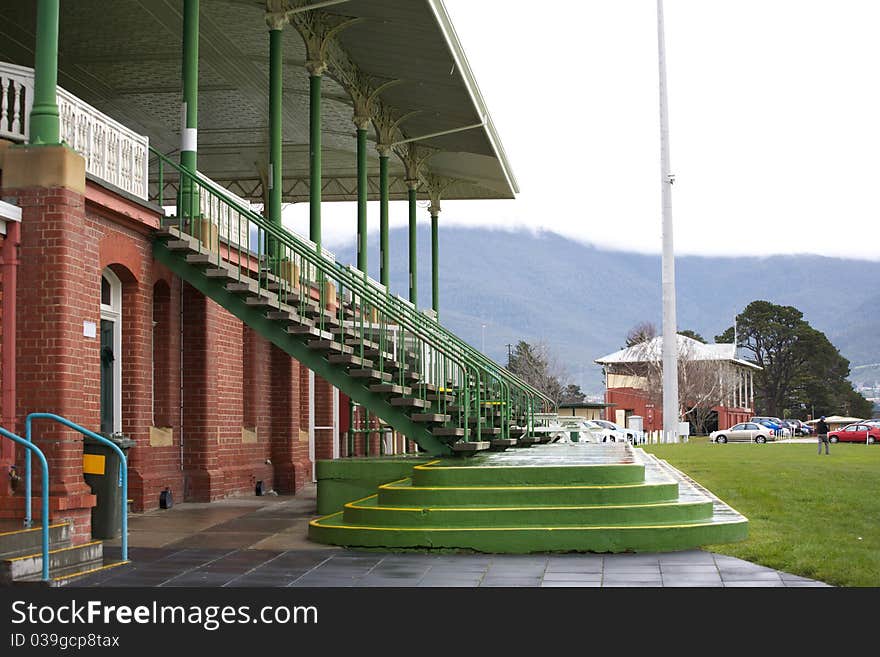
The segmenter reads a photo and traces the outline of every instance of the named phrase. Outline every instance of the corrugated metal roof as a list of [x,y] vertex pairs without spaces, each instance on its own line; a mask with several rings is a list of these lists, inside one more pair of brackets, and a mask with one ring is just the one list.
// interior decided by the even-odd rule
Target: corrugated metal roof
[[[485,122],[482,127],[425,140],[424,145],[440,149],[426,164],[428,172],[458,180],[443,192],[446,199],[512,198],[518,189],[497,134],[441,0],[352,0],[320,11],[365,19],[340,32],[337,40],[360,69],[378,81],[402,80],[382,93],[382,100],[401,114],[419,111],[400,126],[406,139]],[[152,146],[167,154],[178,150],[181,96],[181,3],[169,0],[79,0],[61,3],[60,28],[59,84],[100,110],[150,138]],[[265,20],[265,3],[258,0],[202,1],[200,27],[199,170],[214,179],[234,186],[233,191],[252,200],[261,200],[260,173],[268,159],[268,31]],[[308,75],[304,67],[306,56],[303,40],[292,25],[284,29],[284,201],[308,200]],[[324,199],[328,200],[356,199],[356,142],[352,102],[330,71],[325,75],[322,93]],[[0,60],[33,67],[36,3],[16,2],[0,5]],[[403,167],[396,157],[391,159],[391,198],[406,199]],[[378,157],[372,148],[368,158],[370,178],[378,178]],[[371,198],[378,198],[378,187],[371,183]]]
[[[753,363],[737,358],[734,343],[706,344],[682,335],[677,335],[678,348],[679,354],[684,355],[693,360],[724,361],[731,361],[750,368],[757,369],[762,369]],[[631,347],[625,348],[595,360],[598,365],[649,362],[662,360],[662,350],[663,340],[661,335],[650,340]]]

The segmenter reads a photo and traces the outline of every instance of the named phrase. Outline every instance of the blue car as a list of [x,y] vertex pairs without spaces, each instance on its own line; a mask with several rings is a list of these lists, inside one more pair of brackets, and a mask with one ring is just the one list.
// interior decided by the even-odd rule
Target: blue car
[[754,417],[749,421],[755,422],[767,427],[773,431],[775,436],[782,437],[787,437],[791,435],[791,430],[783,426],[781,419],[770,417]]

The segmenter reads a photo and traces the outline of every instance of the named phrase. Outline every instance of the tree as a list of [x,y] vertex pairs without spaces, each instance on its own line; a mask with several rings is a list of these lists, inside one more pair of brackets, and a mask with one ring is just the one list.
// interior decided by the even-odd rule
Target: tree
[[580,399],[573,399],[577,402],[583,401],[584,395],[581,391],[579,386],[572,384],[565,385],[560,382],[568,376],[555,358],[551,355],[547,346],[543,343],[530,344],[520,339],[510,355],[508,369],[522,379],[548,396],[556,403],[565,403],[568,394],[573,398],[580,394]]
[[683,336],[688,337],[701,343],[706,344],[707,340],[703,336],[698,333],[694,331],[689,329],[678,331],[678,334]]
[[581,389],[580,385],[572,383],[565,386],[560,395],[559,403],[567,404],[568,403],[580,403],[584,402],[586,396]]
[[651,322],[643,321],[630,329],[626,336],[625,348],[650,341],[658,335],[658,331],[655,325]]
[[[866,416],[867,403],[852,387],[847,378],[849,374],[849,363],[823,333],[810,326],[799,310],[791,306],[780,306],[764,300],[751,302],[737,318],[737,345],[750,354],[750,359],[763,369],[755,374],[756,406],[764,414],[780,417],[791,416],[804,417],[809,414],[836,414],[850,408]],[[716,337],[716,342],[733,342],[733,327]]]

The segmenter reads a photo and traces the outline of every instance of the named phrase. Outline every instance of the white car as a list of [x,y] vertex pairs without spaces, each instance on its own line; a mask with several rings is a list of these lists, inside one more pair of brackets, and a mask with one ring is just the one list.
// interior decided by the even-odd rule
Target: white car
[[628,440],[633,441],[635,431],[626,429],[610,421],[597,419],[586,421],[599,428],[602,436],[601,442],[625,442]]
[[765,443],[769,441],[774,441],[776,437],[773,430],[757,422],[748,422],[735,425],[728,429],[715,431],[710,433],[710,440],[715,443],[722,444],[729,442],[755,442],[761,444]]

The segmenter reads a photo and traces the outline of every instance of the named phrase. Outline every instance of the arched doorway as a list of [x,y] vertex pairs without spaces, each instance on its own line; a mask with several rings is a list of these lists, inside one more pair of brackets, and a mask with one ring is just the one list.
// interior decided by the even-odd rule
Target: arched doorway
[[108,435],[122,432],[122,283],[115,273],[108,267],[102,272],[101,287],[100,367],[100,409],[101,433]]

